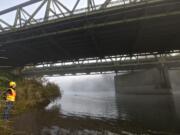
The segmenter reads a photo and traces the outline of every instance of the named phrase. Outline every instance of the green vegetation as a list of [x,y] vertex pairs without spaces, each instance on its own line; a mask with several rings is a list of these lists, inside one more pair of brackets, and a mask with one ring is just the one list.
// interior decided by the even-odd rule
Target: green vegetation
[[29,110],[36,107],[43,107],[49,103],[50,103],[51,100],[57,97],[61,96],[61,94],[59,88],[56,84],[48,82],[44,80],[26,79],[24,79],[20,77],[12,75],[9,73],[5,74],[5,72],[0,78],[0,94],[1,92],[0,101],[0,115],[1,113],[0,120],[0,134],[5,135],[9,135],[11,131],[12,133],[11,127],[13,126],[13,122],[9,122],[5,121],[2,120],[2,114],[5,103],[3,100],[3,98],[2,94],[8,87],[8,82],[11,80],[16,81],[17,85],[16,91],[17,93],[17,99],[15,105],[13,112],[12,110],[13,117],[19,114]]

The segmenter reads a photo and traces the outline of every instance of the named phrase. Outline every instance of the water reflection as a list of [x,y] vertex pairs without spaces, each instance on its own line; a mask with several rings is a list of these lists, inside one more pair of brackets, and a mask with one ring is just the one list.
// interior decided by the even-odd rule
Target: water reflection
[[149,128],[155,130],[168,130],[166,129],[173,130],[177,130],[178,122],[179,122],[177,118],[176,109],[174,105],[173,96],[171,95],[122,95],[124,96],[119,96],[116,98],[118,106],[119,115],[119,119],[123,119],[121,118],[124,117],[124,114],[128,120],[136,122],[142,125],[147,128]]
[[46,109],[49,110],[53,108],[60,107],[60,113],[65,114],[63,115],[74,116],[83,117],[90,116],[96,118],[112,118],[116,119],[118,116],[117,108],[116,107],[115,98],[111,97],[99,97],[99,98],[83,96],[79,95],[73,96],[75,95],[63,95],[65,96],[61,99],[57,99],[54,103],[53,101],[48,107],[47,105]]

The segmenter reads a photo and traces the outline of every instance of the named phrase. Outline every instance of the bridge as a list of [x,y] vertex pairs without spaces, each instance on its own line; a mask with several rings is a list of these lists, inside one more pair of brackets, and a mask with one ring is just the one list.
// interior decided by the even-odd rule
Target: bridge
[[117,56],[106,57],[103,59],[84,59],[74,62],[69,62],[52,64],[52,63],[42,65],[30,66],[25,67],[22,71],[23,76],[36,76],[36,77],[45,75],[50,76],[58,75],[62,76],[81,75],[105,74],[112,73],[116,74],[121,73],[125,73],[133,71],[142,70],[146,70],[154,68],[161,68],[164,66],[168,68],[168,70],[177,70],[180,65],[180,56],[178,52],[175,57],[170,54],[166,55],[145,55],[141,54],[141,56],[135,55],[131,57],[127,56],[129,55]]
[[[78,6],[83,1],[79,0],[74,1],[74,4],[70,10],[61,0],[32,0],[11,8],[0,11],[0,67],[19,67],[36,65],[40,63],[51,62],[53,63],[73,61],[77,61],[81,59],[97,58],[101,59],[108,57],[119,55],[126,55],[133,56],[134,54],[149,53],[165,54],[180,49],[179,42],[180,44],[180,1],[176,0],[105,0],[98,6],[96,0],[87,0],[84,8],[79,10]],[[11,24],[2,17],[10,15],[14,19]],[[31,11],[27,11],[30,6],[36,7]],[[38,16],[41,14],[42,18]]]

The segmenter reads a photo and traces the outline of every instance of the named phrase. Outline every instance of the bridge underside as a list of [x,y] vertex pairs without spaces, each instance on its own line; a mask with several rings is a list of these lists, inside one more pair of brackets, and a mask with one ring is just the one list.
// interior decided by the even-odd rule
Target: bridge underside
[[51,21],[47,23],[31,26],[17,30],[1,33],[0,34],[0,38],[1,50],[0,55],[9,58],[0,60],[0,66],[23,66],[29,64],[35,64],[43,62],[71,61],[83,58],[96,57],[100,57],[124,54],[142,53],[151,52],[165,53],[174,50],[180,50],[180,2],[172,1],[171,2],[153,3],[147,5],[141,4],[124,8],[120,7],[115,7],[86,14],[82,14],[76,15],[62,19]]
[[129,59],[124,57],[124,58],[117,57],[98,60],[89,60],[81,61],[74,63],[61,63],[52,65],[48,64],[30,67],[30,66],[25,67],[24,69],[20,71],[22,75],[27,76],[42,76],[46,75],[50,76],[57,75],[65,76],[70,75],[81,75],[100,74],[116,73],[117,74],[123,72],[136,71],[153,69],[154,68],[161,69],[166,68],[170,70],[178,70],[180,66],[180,57],[178,56],[150,56],[148,58],[140,56],[140,58],[136,57],[137,58],[134,57]]

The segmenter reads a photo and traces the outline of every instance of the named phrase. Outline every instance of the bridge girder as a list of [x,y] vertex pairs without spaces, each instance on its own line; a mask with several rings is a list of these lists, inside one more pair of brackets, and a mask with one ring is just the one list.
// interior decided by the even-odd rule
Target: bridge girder
[[[87,5],[86,7],[82,9],[78,9],[78,5],[79,5],[81,1],[85,1],[83,0],[75,0],[75,2],[72,8],[73,9],[71,9],[64,4],[61,0],[31,0],[29,1],[10,8],[0,11],[0,32],[17,29],[23,27],[23,28],[29,26],[29,25],[47,21],[54,19],[56,19],[68,16],[72,16],[72,15],[85,12],[86,13],[91,12],[97,10],[102,10],[109,7],[107,6],[109,5],[113,5],[113,3],[119,3],[120,5],[125,4],[125,5],[134,2],[134,3],[143,1],[152,1],[150,0],[118,0],[114,1],[110,0],[106,0],[100,5],[95,4],[97,3],[96,0],[86,0]],[[11,18],[14,18],[13,23],[11,24],[2,17],[3,16],[12,12],[16,12],[15,16],[14,17],[12,16]],[[34,4],[39,4],[39,6],[31,13],[27,10],[26,9],[26,8]],[[44,7],[45,9],[45,10],[43,18],[36,19],[36,15],[40,13],[40,12]]]
[[176,57],[171,54],[161,54],[163,55],[155,54],[141,54],[141,56],[137,55],[131,55],[133,56],[126,55],[112,56],[108,56],[102,59],[100,58],[84,59],[78,60],[80,61],[55,63],[56,64],[50,63],[43,63],[39,65],[33,66],[27,66],[22,70],[22,74],[26,76],[33,76],[54,75],[60,75],[64,76],[69,75],[76,75],[81,74],[79,75],[96,74],[117,73],[137,70],[141,70],[153,68],[160,68],[165,66],[170,69],[179,68],[180,64],[180,56],[178,52],[179,52],[180,51],[176,52]]

